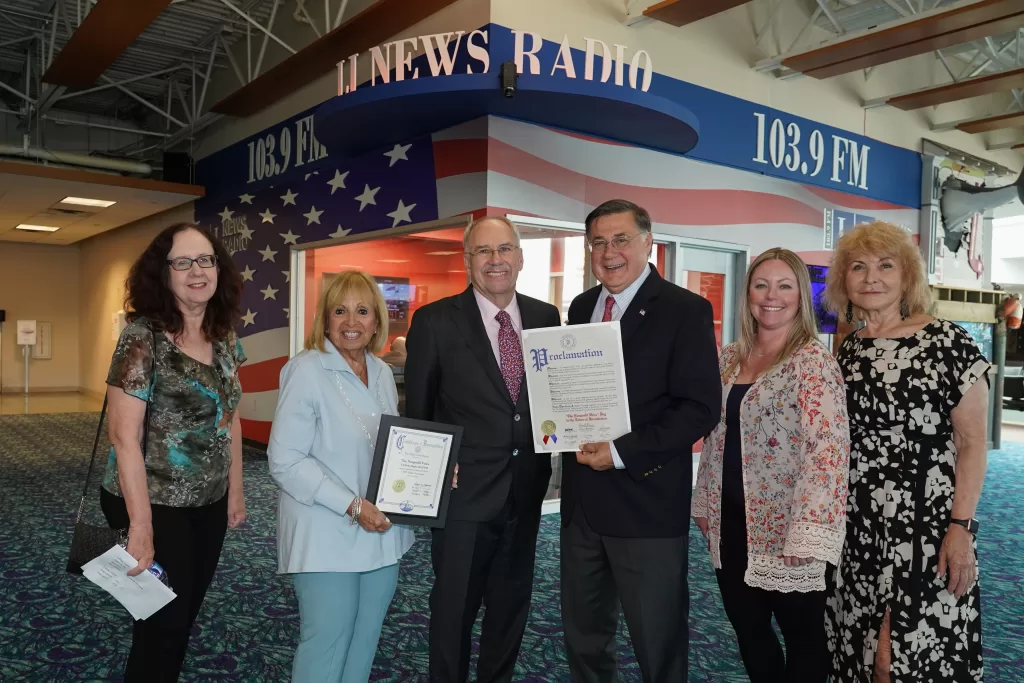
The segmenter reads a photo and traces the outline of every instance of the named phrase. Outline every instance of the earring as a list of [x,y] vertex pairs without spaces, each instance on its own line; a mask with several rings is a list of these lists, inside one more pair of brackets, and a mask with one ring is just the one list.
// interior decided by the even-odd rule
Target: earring
[[910,313],[909,306],[905,298],[902,298],[900,304],[900,312],[901,320],[905,320],[910,317]]
[[853,323],[853,306],[852,301],[848,301],[846,312],[846,319],[847,323]]

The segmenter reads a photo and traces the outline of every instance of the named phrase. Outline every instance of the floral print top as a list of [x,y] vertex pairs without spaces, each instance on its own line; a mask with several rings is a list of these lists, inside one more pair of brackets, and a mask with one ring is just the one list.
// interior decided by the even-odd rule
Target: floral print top
[[[148,442],[145,463],[150,503],[178,507],[197,507],[217,502],[226,494],[231,457],[231,424],[242,395],[237,369],[246,359],[240,342],[232,331],[227,340],[213,342],[213,364],[206,365],[183,353],[160,331],[154,335],[145,317],[129,323],[119,338],[107,376],[107,384],[121,388],[128,394],[150,402]],[[121,496],[115,451],[111,447],[103,485],[112,494]]]
[[[745,582],[752,587],[784,592],[825,590],[826,563],[837,564],[845,536],[850,443],[846,396],[839,365],[822,343],[815,339],[752,384],[740,407],[741,444],[748,554]],[[692,504],[692,516],[708,518],[709,544],[713,565],[721,569],[720,547],[722,476],[726,429],[725,414],[727,397],[739,371],[738,367],[724,381],[721,421],[704,442]],[[724,372],[739,352],[737,343],[724,347],[720,359],[720,372]],[[785,567],[784,555],[819,560],[800,567]]]

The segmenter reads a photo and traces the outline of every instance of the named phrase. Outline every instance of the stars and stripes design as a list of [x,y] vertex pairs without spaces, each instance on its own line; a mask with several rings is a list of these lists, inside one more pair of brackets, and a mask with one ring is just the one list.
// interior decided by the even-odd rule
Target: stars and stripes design
[[590,209],[611,198],[625,198],[644,206],[651,214],[655,231],[747,245],[752,258],[768,247],[782,245],[800,252],[810,264],[826,264],[830,255],[823,251],[824,209],[842,209],[917,228],[919,211],[883,202],[511,120],[492,117],[481,119],[348,162],[324,159],[317,166],[301,169],[272,188],[222,199],[206,198],[197,204],[197,221],[216,230],[233,254],[245,281],[240,334],[249,361],[242,367],[244,434],[266,443],[276,405],[279,373],[288,356],[289,249],[294,245],[464,214],[518,214],[582,223]]

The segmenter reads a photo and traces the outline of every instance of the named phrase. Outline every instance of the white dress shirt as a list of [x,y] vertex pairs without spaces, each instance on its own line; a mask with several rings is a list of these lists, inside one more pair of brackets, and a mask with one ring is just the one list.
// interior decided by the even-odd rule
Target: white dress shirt
[[[602,322],[607,298],[612,296],[614,300],[611,313],[611,321],[619,321],[638,291],[649,275],[651,265],[647,265],[636,279],[622,291],[616,294],[611,293],[603,285],[590,321],[596,323]],[[626,469],[622,461],[613,442],[609,442],[613,462],[616,469]]]
[[498,313],[503,310],[509,314],[513,328],[522,342],[522,326],[521,317],[516,297],[514,296],[509,304],[505,309],[500,309],[491,301],[484,296],[474,287],[473,291],[480,311],[484,327],[500,370],[501,364],[499,345],[499,336],[500,324],[495,318]]
[[381,414],[397,415],[397,391],[391,368],[370,353],[366,354],[368,385],[364,385],[330,341],[326,341],[326,351],[306,350],[293,357],[281,371],[279,397],[267,451],[271,476],[280,488],[277,526],[279,573],[324,572],[366,572],[394,564],[412,545],[415,537],[410,527],[394,525],[385,533],[369,532],[351,523],[346,511],[356,496],[365,498]]

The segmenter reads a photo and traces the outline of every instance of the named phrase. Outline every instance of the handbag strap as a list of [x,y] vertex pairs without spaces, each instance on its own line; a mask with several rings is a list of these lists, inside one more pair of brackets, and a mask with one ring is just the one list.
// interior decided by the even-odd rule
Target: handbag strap
[[[96,459],[102,428],[108,405],[108,395],[104,391],[104,399],[98,424],[86,479],[75,523],[79,523],[83,516],[85,501],[88,494],[90,482]],[[145,460],[147,454],[149,433],[150,411],[153,393],[155,389],[156,377],[156,337],[151,326],[150,330],[153,336],[152,369],[150,391],[150,398],[146,402],[143,430],[143,437],[141,445],[143,459]]]

